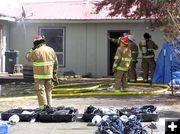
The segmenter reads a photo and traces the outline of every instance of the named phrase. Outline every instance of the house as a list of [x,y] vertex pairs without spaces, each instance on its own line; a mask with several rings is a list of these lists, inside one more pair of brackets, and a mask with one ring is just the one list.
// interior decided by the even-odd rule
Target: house
[[[26,53],[32,46],[33,39],[36,34],[40,34],[45,36],[46,41],[48,45],[54,48],[58,57],[60,72],[62,74],[67,71],[72,71],[78,74],[82,75],[90,73],[94,76],[100,77],[104,76],[108,76],[112,75],[111,69],[113,62],[114,54],[116,50],[117,46],[113,44],[109,41],[107,37],[117,38],[123,35],[124,32],[130,32],[134,35],[137,44],[142,39],[145,32],[149,32],[152,36],[152,38],[158,45],[160,49],[163,42],[163,37],[158,29],[152,31],[147,28],[148,24],[146,20],[128,20],[122,17],[123,16],[111,17],[107,16],[108,12],[107,10],[102,11],[98,14],[94,14],[94,7],[93,3],[96,0],[82,1],[84,0],[75,1],[46,2],[42,3],[25,3],[21,11],[21,15],[20,19],[17,17],[15,22],[9,24],[9,32],[8,36],[7,49],[17,50],[20,52],[19,57],[19,62],[25,66],[29,66],[32,64],[26,60],[25,55]],[[160,50],[155,52],[157,57]],[[140,68],[140,61],[138,64],[138,68]],[[141,58],[141,55],[138,56]]]

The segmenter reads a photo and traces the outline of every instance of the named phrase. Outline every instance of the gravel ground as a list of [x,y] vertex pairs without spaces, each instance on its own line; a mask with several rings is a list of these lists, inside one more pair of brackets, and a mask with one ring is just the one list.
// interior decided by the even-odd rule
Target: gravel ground
[[[155,95],[129,95],[98,97],[65,97],[53,98],[53,106],[57,107],[58,106],[64,106],[73,107],[78,109],[80,114],[82,114],[86,108],[90,105],[92,105],[98,108],[108,108],[112,107],[120,109],[125,107],[129,108],[134,107],[138,107],[151,104],[157,107],[157,111],[160,115],[160,119],[171,118],[180,118],[180,93],[177,89],[173,96],[170,91],[163,93]],[[20,107],[24,109],[33,109],[38,107],[37,99],[34,93],[33,83],[27,84],[23,83],[19,84],[15,83],[7,84],[2,89],[6,91],[0,99],[0,110],[1,112]],[[80,123],[70,123],[69,124],[63,123],[60,125],[57,123],[37,123],[29,125],[29,123],[20,123],[10,128],[9,134],[24,134],[26,131],[29,134],[38,134],[42,133],[47,134],[61,133],[74,134],[87,134],[94,133],[97,128],[95,127],[88,127],[86,123]],[[136,90],[145,90],[149,91],[152,90],[156,90],[148,87],[148,88],[133,86],[129,89],[133,91]],[[164,131],[164,126],[161,121],[161,125],[156,132],[152,134],[158,134]],[[89,81],[89,80],[69,81],[64,81],[64,83],[70,83]],[[66,128],[67,124],[70,127]],[[91,80],[91,81],[98,81],[96,80]],[[164,119],[163,122],[164,124]]]
[[[98,108],[107,108],[111,107],[118,108],[130,107],[148,105],[148,104],[152,104],[157,107],[156,111],[160,114],[160,118],[158,122],[154,123],[157,125],[157,129],[153,130],[153,134],[158,134],[165,133],[165,121],[163,121],[167,118],[180,118],[180,103],[179,98],[180,100],[180,93],[176,93],[173,97],[170,92],[165,93],[167,94],[151,95],[130,95],[107,97],[69,97],[53,98],[53,106],[71,106],[79,109],[79,114],[82,114],[86,108],[90,105],[92,105]],[[94,133],[97,129],[97,127],[92,127],[87,125],[89,124],[84,122],[60,123],[40,123],[38,122],[33,124],[21,122],[16,125],[12,127],[10,127],[9,132],[9,134],[23,134],[27,131],[27,134],[56,134],[60,133],[73,134],[94,134]],[[16,97],[0,98],[0,111],[5,111],[10,109],[15,108],[21,107],[25,109],[33,109],[38,107],[36,96],[33,97],[26,98],[20,97]],[[146,128],[149,132],[150,133],[150,129]],[[147,125],[143,123],[143,126]],[[150,124],[150,122],[146,124]]]
[[[179,109],[180,103],[180,94],[176,92],[174,96],[173,97],[169,91],[169,93],[156,95],[125,95],[121,96],[103,97],[65,97],[53,98],[53,106],[72,106],[76,108],[78,108],[80,113],[83,113],[86,108],[90,105],[101,108],[107,108],[111,107],[120,108],[128,107],[141,106],[151,104],[157,107],[157,111],[159,112],[161,117],[166,117],[170,118],[172,117],[177,118],[175,117],[180,117],[180,107]],[[33,97],[1,97],[0,100],[0,111],[5,111],[14,108],[22,107],[23,108],[37,108],[38,106],[37,100],[35,96]]]
[[[119,96],[97,97],[65,97],[53,98],[53,106],[72,106],[78,108],[80,112],[84,112],[84,108],[85,110],[89,105],[93,105],[93,106],[102,108],[115,107],[119,108],[130,107],[152,104],[156,106],[158,111],[162,117],[174,117],[179,116],[180,118],[180,100],[179,102],[180,97],[180,93],[177,89],[173,96],[172,94],[171,96],[171,91],[167,91],[167,92],[156,95],[123,95]],[[3,95],[0,99],[0,111],[5,111],[12,108],[22,107],[23,108],[37,108],[38,106],[36,97],[34,91],[34,83],[26,83],[20,82],[22,83],[12,83],[3,85],[2,88]],[[105,83],[112,82],[114,78],[88,78],[84,79],[80,78],[82,79],[73,79],[63,80],[60,82],[64,84],[67,83],[75,83],[96,82],[101,82]],[[159,89],[163,89],[160,87],[150,87],[134,86],[130,86],[128,91],[153,91]],[[29,97],[29,96],[33,96],[34,97]]]

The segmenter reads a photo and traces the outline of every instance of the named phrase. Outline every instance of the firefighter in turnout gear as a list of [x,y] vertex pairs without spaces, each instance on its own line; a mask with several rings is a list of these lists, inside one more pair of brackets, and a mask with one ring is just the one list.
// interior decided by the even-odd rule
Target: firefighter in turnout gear
[[40,35],[36,35],[33,44],[34,44],[33,48],[28,51],[26,55],[27,60],[32,62],[33,64],[33,69],[35,85],[35,89],[37,96],[40,109],[43,109],[45,104],[46,105],[52,106],[52,92],[53,84],[52,80],[57,76],[58,67],[58,63],[55,51],[50,47],[45,44],[45,40]]
[[138,61],[137,62],[138,52],[138,46],[135,42],[133,35],[129,34],[127,35],[128,39],[128,45],[131,51],[132,59],[130,65],[130,67],[128,73],[128,78],[129,82],[136,82],[137,80],[136,65],[136,64]]
[[149,76],[151,81],[152,80],[154,72],[155,66],[155,59],[154,59],[155,57],[154,50],[157,50],[158,48],[158,46],[154,43],[155,42],[151,40],[151,35],[148,33],[144,33],[144,40],[143,40],[139,43],[139,47],[142,53],[142,59],[141,66],[143,73],[142,72],[143,82],[148,82],[148,81]]
[[131,51],[129,47],[128,46],[128,40],[127,36],[123,36],[120,40],[120,44],[118,45],[120,45],[117,49],[114,59],[114,61],[112,70],[114,73],[115,83],[114,87],[116,90],[123,91],[127,91],[128,85],[128,72],[131,60]]

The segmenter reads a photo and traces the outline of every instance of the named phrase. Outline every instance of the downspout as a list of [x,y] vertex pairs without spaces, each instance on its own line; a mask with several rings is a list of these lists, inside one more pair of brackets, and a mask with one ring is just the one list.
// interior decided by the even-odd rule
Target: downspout
[[2,51],[2,70],[0,71],[5,72],[5,53],[7,44],[6,41],[6,36],[2,36],[2,46],[3,44]]
[[96,46],[95,53],[95,76],[97,76],[97,55],[98,57],[97,50],[97,43],[98,45],[97,40],[97,24],[95,24],[95,48]]
[[2,52],[3,54],[2,50],[3,52],[3,45],[2,32],[2,27],[0,27],[0,40],[1,38],[0,43],[0,72],[2,72],[3,68],[3,61],[2,63],[3,59],[3,57],[2,59],[3,55]]
[[88,61],[87,56],[87,22],[86,25],[86,31],[85,35],[86,33],[85,38],[85,73],[87,74],[88,73],[87,70],[87,59]]
[[0,43],[0,65],[1,63],[0,68],[0,72],[5,72],[5,58],[6,44],[6,36],[3,36],[3,27],[0,27],[0,40],[1,38]]

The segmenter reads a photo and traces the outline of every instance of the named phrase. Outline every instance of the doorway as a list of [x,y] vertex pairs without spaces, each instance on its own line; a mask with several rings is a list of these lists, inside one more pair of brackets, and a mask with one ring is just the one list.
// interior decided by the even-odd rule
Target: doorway
[[[112,68],[114,62],[114,58],[117,48],[119,45],[114,43],[109,40],[108,41],[108,75],[111,76],[113,75]],[[107,31],[109,32],[107,33],[110,38],[118,39],[119,37],[123,36],[124,33],[128,33],[130,31],[128,30],[109,30],[111,31]]]

